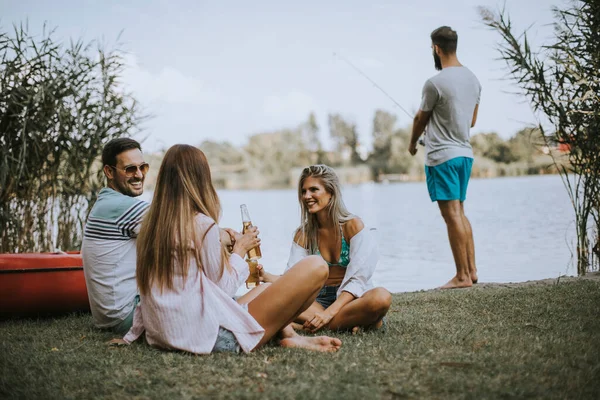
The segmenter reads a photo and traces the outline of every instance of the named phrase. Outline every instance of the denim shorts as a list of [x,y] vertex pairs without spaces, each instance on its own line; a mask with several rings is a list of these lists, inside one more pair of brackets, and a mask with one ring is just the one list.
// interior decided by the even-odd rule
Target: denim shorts
[[337,286],[325,286],[322,288],[317,296],[316,301],[322,306],[326,309],[337,300],[337,292],[340,286]]
[[[229,330],[220,326],[215,344],[211,352],[220,352],[241,353],[241,347],[238,342],[234,334]],[[242,307],[248,312],[248,304],[241,304]]]
[[140,302],[140,296],[136,295],[133,302],[133,309],[124,320],[120,322],[116,325],[110,328],[111,331],[118,334],[123,335],[127,334],[133,324],[135,310]]
[[436,166],[425,166],[428,191],[432,202],[439,201],[459,200],[463,203],[466,198],[466,194],[473,163],[473,159],[466,157],[456,157]]
[[234,334],[230,331],[222,327],[219,327],[217,338],[214,346],[211,352],[220,352],[239,353],[241,352],[241,348]]

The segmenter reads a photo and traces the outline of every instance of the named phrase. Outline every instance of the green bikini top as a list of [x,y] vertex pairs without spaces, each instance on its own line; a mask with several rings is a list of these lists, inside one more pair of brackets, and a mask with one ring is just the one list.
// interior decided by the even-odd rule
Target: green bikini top
[[[338,266],[346,268],[349,264],[350,260],[350,247],[345,238],[343,234],[342,228],[340,224],[341,242],[341,250],[339,260],[337,263],[333,263],[326,261],[329,266]],[[321,255],[321,254],[317,246],[316,254]]]

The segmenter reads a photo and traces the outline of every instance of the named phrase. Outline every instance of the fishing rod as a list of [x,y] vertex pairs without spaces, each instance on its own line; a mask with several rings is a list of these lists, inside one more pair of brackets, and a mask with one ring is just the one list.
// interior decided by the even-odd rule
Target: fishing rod
[[[365,78],[370,82],[378,89],[406,114],[410,118],[412,119],[415,118],[390,95],[380,86],[372,79],[361,70],[357,67],[351,62],[340,54],[335,52],[333,52],[334,57],[336,57],[340,59],[346,63],[358,73]],[[424,145],[423,136],[419,140],[419,144]]]

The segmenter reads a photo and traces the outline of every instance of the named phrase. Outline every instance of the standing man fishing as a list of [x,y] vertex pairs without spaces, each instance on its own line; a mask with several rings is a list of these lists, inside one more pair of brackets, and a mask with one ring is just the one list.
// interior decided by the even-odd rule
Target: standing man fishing
[[442,26],[431,33],[434,64],[439,73],[426,81],[423,88],[420,109],[414,118],[409,153],[414,156],[417,152],[417,142],[427,126],[427,133],[425,137],[425,169],[429,194],[432,201],[437,202],[447,227],[450,244],[456,267],[456,275],[440,288],[460,288],[469,287],[478,280],[475,258],[473,235],[471,225],[464,212],[464,204],[473,161],[473,152],[470,143],[470,128],[475,125],[480,101],[481,86],[475,75],[458,61],[456,53],[457,45],[457,33],[449,27]]

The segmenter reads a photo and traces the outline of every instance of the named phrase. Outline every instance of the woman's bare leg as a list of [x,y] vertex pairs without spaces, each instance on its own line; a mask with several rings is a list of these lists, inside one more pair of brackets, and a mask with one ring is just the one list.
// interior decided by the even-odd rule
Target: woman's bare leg
[[[336,351],[340,346],[331,346],[330,338],[324,337],[315,338],[311,337],[307,338],[299,336],[291,326],[293,325],[289,324],[278,332],[281,339],[280,344],[283,347],[296,347],[319,351]],[[265,283],[256,287],[238,299],[237,302],[241,304],[246,304],[250,302],[260,295],[271,283]]]
[[[320,256],[309,256],[299,262],[277,280],[256,296],[248,305],[249,312],[265,330],[265,334],[257,346],[257,348],[265,344],[280,331],[284,330],[284,334],[292,334],[287,330],[289,323],[293,320],[311,305],[328,276],[328,266]],[[320,349],[334,351],[342,345],[338,338],[325,338],[325,342],[320,345]],[[297,341],[298,345],[292,347],[307,347]],[[318,339],[322,342],[323,338],[301,338],[305,339]]]
[[316,312],[323,312],[324,310],[323,306],[317,302],[315,300],[309,307],[296,318],[294,322],[298,323],[299,324],[303,324],[307,321],[312,320]]
[[340,330],[351,329],[355,327],[379,328],[383,318],[387,313],[391,305],[392,297],[390,293],[384,288],[378,287],[368,291],[361,297],[352,301],[343,307],[337,315],[328,323],[328,328],[332,330]]
[[240,304],[247,304],[251,302],[253,300],[267,288],[270,284],[271,283],[262,283],[251,290],[236,300]]

